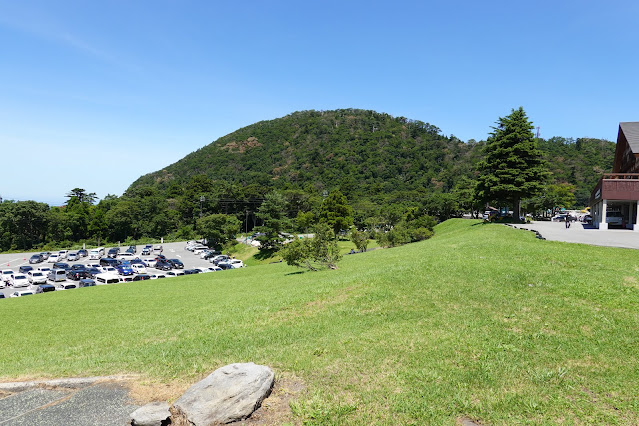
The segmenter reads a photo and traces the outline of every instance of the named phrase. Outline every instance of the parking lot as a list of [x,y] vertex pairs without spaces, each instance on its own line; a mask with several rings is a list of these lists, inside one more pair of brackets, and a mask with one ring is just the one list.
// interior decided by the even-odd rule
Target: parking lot
[[[186,242],[162,243],[163,250],[162,254],[168,259],[179,259],[184,265],[184,269],[202,268],[214,266],[213,264],[190,251],[186,250]],[[29,258],[34,254],[40,252],[31,252],[29,253],[14,253],[4,254],[0,253],[0,270],[10,269],[17,273],[20,266],[29,265],[36,269],[41,266],[51,268],[53,264],[46,261],[35,264],[29,264]],[[100,260],[92,260],[87,257],[82,257],[78,260],[69,262],[67,259],[60,260],[70,265],[77,264],[97,264]],[[35,291],[36,286],[15,289],[11,287],[6,287],[0,290],[7,298],[17,290],[31,290]],[[136,256],[142,259],[142,260],[155,257],[154,255],[145,256],[141,255],[141,250],[145,246],[141,245],[137,247],[137,252]],[[164,272],[151,267],[147,268],[149,274],[164,274]],[[120,250],[124,252],[129,246],[123,245]],[[106,253],[113,246],[105,246]],[[181,277],[165,278],[166,279],[181,279]],[[83,289],[73,289],[65,291],[78,291]],[[215,273],[226,273],[231,271],[220,271]],[[51,253],[57,253],[55,250]],[[34,295],[38,297],[41,295]]]

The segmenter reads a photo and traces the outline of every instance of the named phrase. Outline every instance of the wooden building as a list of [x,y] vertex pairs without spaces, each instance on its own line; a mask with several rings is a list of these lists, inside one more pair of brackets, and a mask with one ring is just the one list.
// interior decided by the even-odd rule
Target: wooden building
[[639,204],[639,122],[622,122],[619,126],[615,155],[612,173],[604,174],[595,187],[591,194],[590,203],[593,226],[600,229],[630,229],[639,232],[639,217],[637,213]]

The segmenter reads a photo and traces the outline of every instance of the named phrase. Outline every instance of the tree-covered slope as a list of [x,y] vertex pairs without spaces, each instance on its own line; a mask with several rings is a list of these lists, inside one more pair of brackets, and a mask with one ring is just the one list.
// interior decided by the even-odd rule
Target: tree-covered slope
[[296,112],[282,118],[259,122],[236,131],[192,153],[162,170],[143,176],[131,185],[131,189],[142,186],[151,186],[161,190],[169,188],[172,183],[182,185],[193,176],[203,174],[211,179],[246,185],[255,184],[265,187],[283,189],[304,189],[311,185],[317,190],[340,187],[347,194],[357,196],[382,191],[408,190],[420,188],[450,189],[457,175],[470,175],[476,155],[473,145],[465,144],[456,138],[443,136],[437,127],[423,122],[371,111],[348,109],[349,110]]
[[[444,136],[436,126],[420,121],[367,110],[345,109],[330,111],[308,111],[296,112],[281,118],[256,123],[229,134],[190,154],[164,169],[142,176],[131,185],[127,193],[132,195],[141,188],[148,187],[170,196],[172,188],[178,192],[190,183],[194,176],[203,175],[212,181],[225,184],[256,187],[255,192],[262,195],[270,189],[296,189],[311,193],[320,193],[325,190],[339,189],[352,200],[406,191],[437,192],[449,192],[456,186],[469,187],[477,176],[476,165],[482,156],[483,142],[470,141],[466,144],[453,136]],[[591,190],[602,172],[611,171],[615,144],[609,141],[589,138],[571,139],[555,137],[547,140],[539,139],[539,146],[547,162],[550,173],[550,183],[569,183],[575,186],[577,204],[585,205]]]

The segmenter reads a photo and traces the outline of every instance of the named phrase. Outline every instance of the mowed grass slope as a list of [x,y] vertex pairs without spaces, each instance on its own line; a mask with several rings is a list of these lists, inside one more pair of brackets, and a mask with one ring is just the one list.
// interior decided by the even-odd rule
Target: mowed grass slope
[[438,226],[435,238],[420,243],[345,257],[339,270],[305,274],[284,264],[255,266],[244,269],[196,276],[99,287],[0,301],[0,358],[3,378],[78,376],[135,372],[155,382],[194,381],[226,363],[251,361],[273,367],[280,375],[292,375],[305,382],[307,389],[290,404],[298,418],[313,423],[451,424],[464,417],[494,424],[541,423],[639,424],[639,252],[632,250],[596,247],[537,240],[531,232],[466,220],[450,220]]

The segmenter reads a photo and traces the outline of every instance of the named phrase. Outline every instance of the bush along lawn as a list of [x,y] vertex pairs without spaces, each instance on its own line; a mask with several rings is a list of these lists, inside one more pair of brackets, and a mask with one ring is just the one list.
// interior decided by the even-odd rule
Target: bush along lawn
[[282,264],[253,265],[244,269],[161,280],[94,287],[0,301],[2,375],[7,379],[135,373],[151,383],[185,383],[194,381],[226,363],[251,361],[273,367],[280,377],[294,377],[305,384],[305,390],[295,396],[290,405],[296,422],[323,424],[453,424],[465,417],[486,424],[639,424],[639,256],[637,251],[538,240],[531,232],[470,220],[451,220],[438,225],[433,239],[400,247],[343,257],[338,270],[307,272]]

